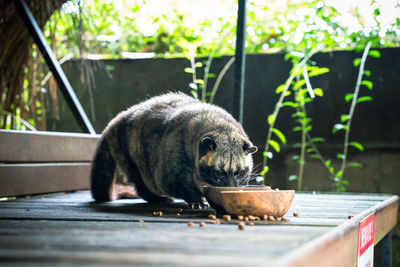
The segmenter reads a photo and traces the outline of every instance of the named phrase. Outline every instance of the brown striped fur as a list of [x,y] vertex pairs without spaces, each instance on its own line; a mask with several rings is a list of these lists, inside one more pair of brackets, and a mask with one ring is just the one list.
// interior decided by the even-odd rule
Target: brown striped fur
[[135,184],[136,190],[141,197],[150,202],[164,201],[173,198],[182,198],[189,203],[202,203],[203,186],[210,184],[217,186],[237,186],[240,180],[244,179],[250,175],[253,166],[252,155],[257,149],[252,144],[240,124],[226,111],[214,105],[207,104],[181,93],[171,93],[158,96],[133,106],[117,115],[104,130],[92,164],[91,179],[91,189],[93,198],[97,201],[110,201],[113,182],[116,166],[127,176],[129,181]]

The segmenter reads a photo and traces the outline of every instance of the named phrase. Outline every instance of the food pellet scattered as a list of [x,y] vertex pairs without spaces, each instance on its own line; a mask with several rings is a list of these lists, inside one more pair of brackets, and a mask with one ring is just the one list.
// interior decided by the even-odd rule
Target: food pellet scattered
[[193,222],[188,222],[187,226],[188,224],[188,227],[193,227],[194,226]]
[[207,218],[214,220],[216,219],[216,215],[211,214],[207,216],[209,217]]
[[293,212],[293,216],[298,217],[299,215],[299,213],[297,212]]
[[244,217],[244,221],[248,222],[249,221],[249,217],[245,216],[247,217]]
[[289,219],[284,217],[282,217],[282,221],[287,222],[289,221]]
[[242,222],[241,221],[238,225],[238,229],[240,230],[244,230],[245,228],[245,224]]
[[231,220],[231,216],[229,215],[224,215],[223,218],[226,222],[230,222]]
[[216,219],[210,222],[213,224],[220,224],[220,220],[218,219]]
[[199,224],[200,227],[205,227],[206,225],[206,223],[204,222],[200,222],[200,226]]
[[177,216],[181,216],[181,214],[179,213],[177,213]]
[[249,226],[254,226],[254,223],[253,222],[249,222]]
[[241,215],[238,215],[237,218],[237,219],[241,221],[245,218]]

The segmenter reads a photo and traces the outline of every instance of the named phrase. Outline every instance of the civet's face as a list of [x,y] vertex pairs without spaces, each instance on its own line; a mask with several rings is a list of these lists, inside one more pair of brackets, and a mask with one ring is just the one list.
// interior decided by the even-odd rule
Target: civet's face
[[217,135],[202,137],[199,146],[199,155],[200,153],[199,165],[201,178],[207,183],[214,186],[231,187],[239,186],[241,182],[245,180],[250,176],[253,166],[252,154],[256,152],[257,148],[247,141],[243,140],[243,138],[232,138],[231,136]]

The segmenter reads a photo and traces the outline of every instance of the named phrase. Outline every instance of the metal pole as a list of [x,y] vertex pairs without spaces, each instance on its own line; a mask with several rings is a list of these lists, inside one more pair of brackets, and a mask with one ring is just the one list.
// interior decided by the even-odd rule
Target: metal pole
[[243,125],[243,118],[244,96],[245,67],[245,36],[246,14],[246,0],[238,0],[238,16],[237,21],[236,40],[235,63],[234,79],[233,112],[234,117]]
[[14,0],[15,6],[34,40],[36,44],[39,48],[48,65],[54,76],[63,95],[72,111],[74,116],[78,122],[83,132],[86,132],[92,134],[96,133],[92,125],[80,103],[73,89],[63,71],[57,60],[50,47],[47,43],[40,28],[24,0]]
[[386,234],[386,235],[380,242],[381,261],[380,266],[385,267],[391,267],[392,265],[392,236],[391,232],[390,232]]

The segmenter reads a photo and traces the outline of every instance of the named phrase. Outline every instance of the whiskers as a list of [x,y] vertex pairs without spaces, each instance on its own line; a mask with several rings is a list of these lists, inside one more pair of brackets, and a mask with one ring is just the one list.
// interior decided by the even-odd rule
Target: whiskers
[[239,186],[247,185],[252,181],[256,180],[257,178],[257,176],[251,176],[253,175],[246,177],[242,178],[240,182],[239,181]]
[[253,168],[253,172],[251,173],[247,176],[241,179],[239,183],[239,186],[248,185],[252,181],[257,180],[258,177],[260,177],[260,173],[255,171],[254,170],[255,169],[261,164],[258,164]]
[[207,183],[211,185],[216,186],[223,187],[224,185],[222,181],[221,180],[214,177],[209,176],[207,173],[201,172],[200,174],[202,179]]

